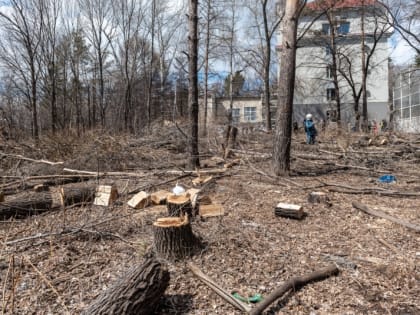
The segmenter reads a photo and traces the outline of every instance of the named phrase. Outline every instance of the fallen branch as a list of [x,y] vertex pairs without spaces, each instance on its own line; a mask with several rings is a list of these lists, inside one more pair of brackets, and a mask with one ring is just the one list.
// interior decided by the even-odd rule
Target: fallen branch
[[276,300],[281,297],[290,290],[294,290],[295,291],[309,283],[323,280],[339,273],[339,269],[334,265],[319,270],[303,276],[294,277],[286,281],[282,286],[278,288],[269,295],[261,302],[256,305],[249,313],[251,315],[258,315],[262,313],[266,308]]
[[301,287],[309,283],[322,280],[339,273],[339,269],[334,265],[325,268],[303,276],[291,278],[280,287],[275,290],[262,301],[252,308],[233,297],[231,294],[217,284],[210,278],[203,273],[197,266],[190,262],[188,265],[190,269],[198,278],[212,289],[216,293],[226,301],[240,310],[250,315],[259,315],[276,300],[281,297],[290,290],[294,290],[295,291]]
[[420,232],[420,226],[411,223],[394,217],[390,215],[383,212],[371,209],[365,205],[359,202],[354,201],[352,204],[353,207],[366,213],[370,215],[382,218],[398,224],[410,229],[411,229],[417,232]]
[[148,174],[142,173],[122,172],[97,172],[80,170],[65,168],[63,168],[63,172],[73,173],[86,175],[99,176],[99,177],[106,176],[120,176],[139,177],[145,177],[150,175]]
[[11,157],[22,160],[38,163],[41,163],[51,165],[62,165],[65,163],[63,162],[53,162],[46,160],[43,159],[39,160],[28,158],[21,155],[16,155],[10,154],[0,153],[1,156]]
[[383,196],[394,197],[419,197],[420,193],[412,192],[405,192],[391,191],[375,189],[342,189],[338,187],[327,187],[328,191],[349,194],[358,194],[356,195],[365,194],[370,194]]
[[226,301],[237,308],[238,309],[244,312],[248,313],[251,311],[251,307],[250,307],[242,302],[233,297],[231,294],[221,287],[210,278],[201,271],[197,266],[190,262],[188,265],[190,269],[193,273],[196,276],[203,282],[207,285],[216,293]]

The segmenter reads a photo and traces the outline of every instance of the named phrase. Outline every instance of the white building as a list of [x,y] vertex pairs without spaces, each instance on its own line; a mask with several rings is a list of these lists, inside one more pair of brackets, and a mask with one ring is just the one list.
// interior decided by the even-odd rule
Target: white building
[[[341,121],[354,124],[355,118],[353,85],[356,95],[360,92],[359,108],[358,112],[362,114],[362,98],[360,93],[362,78],[362,15],[364,19],[365,41],[364,49],[366,58],[369,58],[369,64],[367,82],[368,120],[377,120],[388,119],[389,105],[388,69],[389,54],[388,40],[392,33],[392,29],[386,22],[386,13],[375,0],[316,0],[307,4],[299,20],[298,27],[298,46],[296,58],[296,79],[294,103],[294,112],[295,120],[300,121],[305,113],[310,112],[319,119],[327,119],[327,112],[333,118],[336,114],[336,106],[337,92],[334,85],[332,70],[331,28],[334,27],[335,35],[335,54],[337,61],[339,93],[341,104]],[[281,44],[281,28],[278,41]],[[278,75],[281,81],[281,68]],[[277,49],[281,52],[281,45]]]

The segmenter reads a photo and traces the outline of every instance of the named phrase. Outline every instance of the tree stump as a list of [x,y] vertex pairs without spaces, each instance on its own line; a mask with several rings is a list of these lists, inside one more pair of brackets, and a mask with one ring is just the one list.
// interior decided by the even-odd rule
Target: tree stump
[[170,277],[169,273],[166,269],[162,268],[161,263],[154,258],[147,258],[143,264],[132,268],[111,287],[98,297],[82,314],[87,315],[118,315],[153,314],[155,308],[159,299],[164,293],[169,284]]
[[183,215],[183,214],[187,214],[190,218],[191,217],[195,214],[190,197],[188,194],[177,195],[173,194],[169,194],[167,197],[167,207],[169,216],[175,217],[179,217]]
[[167,259],[181,259],[192,255],[195,250],[199,248],[201,244],[199,239],[194,235],[187,215],[184,215],[180,217],[174,217],[160,218],[153,224],[154,232],[154,247],[155,251],[158,255]]
[[330,206],[332,205],[327,194],[323,192],[311,192],[308,196],[308,202],[311,203],[322,203],[328,205],[326,206]]

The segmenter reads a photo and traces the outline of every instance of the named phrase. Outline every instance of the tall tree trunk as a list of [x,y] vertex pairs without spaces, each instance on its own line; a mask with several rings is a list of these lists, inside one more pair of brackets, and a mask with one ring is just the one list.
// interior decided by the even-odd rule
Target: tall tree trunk
[[363,131],[367,131],[368,122],[367,99],[366,82],[367,78],[366,59],[365,52],[366,54],[365,43],[365,2],[366,1],[362,0],[362,6],[361,27],[362,39],[361,43],[362,61],[362,119]]
[[270,74],[271,52],[271,48],[270,44],[271,42],[271,38],[270,33],[268,28],[267,11],[267,0],[262,1],[263,10],[263,14],[264,30],[266,49],[265,47],[264,66],[264,105],[266,112],[266,128],[269,133],[272,129],[271,122],[270,99]]
[[204,75],[204,113],[203,130],[203,134],[207,136],[207,130],[208,108],[208,85],[209,67],[209,63],[210,41],[210,23],[211,5],[211,1],[209,0],[207,2],[206,15],[207,13],[206,33],[205,48]]
[[151,29],[151,55],[149,69],[149,78],[147,90],[147,124],[149,131],[152,117],[152,112],[151,110],[153,97],[152,93],[153,81],[153,74],[154,52],[154,36],[155,36],[154,32],[155,26],[156,4],[156,0],[152,0],[152,19],[151,24],[152,22]]
[[38,115],[37,108],[37,85],[36,78],[35,61],[33,57],[33,56],[30,57],[31,61],[31,100],[32,114],[33,138],[36,140],[40,139],[39,138]]
[[198,68],[197,69],[198,58],[198,0],[189,0],[189,76],[189,87],[188,91],[189,111],[189,118],[191,127],[190,142],[190,159],[189,163],[191,168],[199,167],[198,134]]
[[341,130],[341,99],[339,87],[338,77],[337,60],[336,29],[337,22],[335,16],[332,16],[331,10],[328,14],[328,18],[330,26],[331,31],[330,32],[330,40],[332,60],[331,71],[332,69],[333,80],[335,91],[335,96],[337,115],[337,123],[339,131]]
[[290,157],[292,126],[293,104],[295,78],[296,48],[297,24],[298,18],[297,13],[299,0],[286,0],[285,15],[283,21],[283,33],[281,48],[280,70],[282,74],[282,80],[279,80],[279,90],[278,105],[276,121],[276,127],[273,145],[273,167],[276,175],[288,175],[290,168]]

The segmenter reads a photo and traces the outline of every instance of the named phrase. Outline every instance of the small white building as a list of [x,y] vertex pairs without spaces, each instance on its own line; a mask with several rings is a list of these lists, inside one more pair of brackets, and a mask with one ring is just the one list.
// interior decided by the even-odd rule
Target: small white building
[[[298,46],[296,58],[296,78],[294,102],[294,117],[298,122],[308,111],[319,119],[325,119],[336,115],[336,107],[337,95],[333,80],[332,67],[331,40],[331,28],[334,26],[336,46],[337,67],[342,71],[338,73],[338,81],[341,106],[341,121],[354,124],[355,120],[355,105],[353,89],[358,93],[361,89],[362,75],[362,14],[364,18],[365,57],[369,58],[367,85],[368,119],[379,121],[383,119],[388,119],[389,109],[388,64],[389,57],[388,40],[392,33],[392,29],[386,22],[386,13],[376,0],[316,0],[307,4],[298,23]],[[358,113],[362,113],[362,99],[360,95]],[[281,43],[282,37],[280,28],[278,42]],[[281,81],[281,68],[278,75]],[[325,8],[329,8],[327,16]],[[372,56],[368,57],[369,53],[373,52]],[[282,51],[280,45],[277,50]]]

